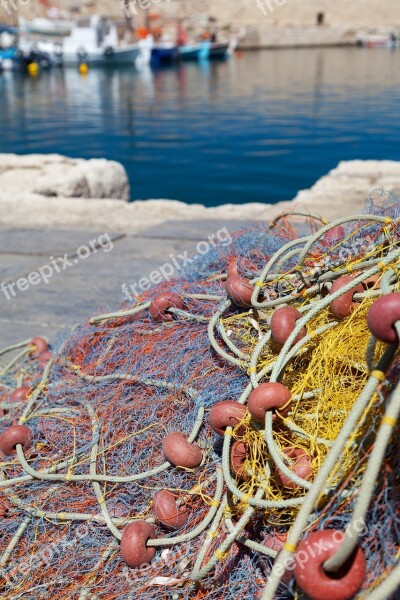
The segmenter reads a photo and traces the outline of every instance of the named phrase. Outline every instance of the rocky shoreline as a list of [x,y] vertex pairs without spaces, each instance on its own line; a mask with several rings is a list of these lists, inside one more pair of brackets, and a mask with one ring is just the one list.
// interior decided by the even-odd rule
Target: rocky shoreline
[[[117,309],[122,299],[122,286],[136,282],[164,264],[168,257],[191,256],[196,253],[196,244],[223,228],[232,232],[254,221],[268,221],[283,210],[307,209],[328,219],[363,210],[368,194],[381,194],[382,188],[389,192],[400,191],[400,162],[354,161],[342,163],[308,190],[300,191],[294,200],[273,205],[259,204],[228,205],[211,208],[169,200],[128,201],[135,191],[129,192],[127,176],[122,166],[109,161],[82,161],[54,155],[35,155],[21,156],[0,154],[0,282],[4,285],[0,297],[0,326],[3,345],[39,335],[55,340],[60,332],[84,320],[97,309],[108,312]],[[32,273],[52,270],[53,258],[67,256],[71,266],[36,285],[31,285],[27,291],[16,290],[14,298],[7,290],[18,281],[24,281]],[[90,242],[106,237],[110,240],[111,253],[98,248],[84,259],[79,259],[77,248],[90,248]]]
[[22,228],[83,230],[90,228],[126,233],[137,233],[149,227],[168,221],[207,220],[228,218],[232,220],[261,220],[268,221],[284,210],[293,210],[299,205],[330,219],[361,211],[370,194],[400,193],[400,161],[365,161],[357,160],[342,162],[308,190],[301,190],[293,200],[276,204],[254,203],[235,205],[223,205],[210,208],[196,204],[186,204],[177,200],[157,199],[128,201],[131,196],[128,179],[124,167],[118,163],[101,159],[86,160],[72,159],[57,155],[26,155],[0,154],[0,229],[18,229]]

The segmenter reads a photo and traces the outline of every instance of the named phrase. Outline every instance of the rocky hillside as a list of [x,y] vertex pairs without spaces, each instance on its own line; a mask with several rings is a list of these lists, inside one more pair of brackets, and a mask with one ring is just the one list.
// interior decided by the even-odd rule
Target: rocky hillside
[[[133,7],[132,12],[143,13],[143,7],[149,6],[153,12],[198,18],[204,15],[212,15],[224,24],[231,24],[236,27],[257,26],[261,27],[273,25],[284,26],[308,26],[316,24],[316,15],[323,11],[325,23],[329,26],[354,28],[373,27],[400,27],[400,4],[399,0],[252,0],[128,0]],[[84,14],[98,12],[120,18],[122,13],[121,0],[54,0],[53,4],[76,14]],[[1,20],[15,19],[18,13],[24,16],[44,15],[44,4],[38,0],[20,3],[16,0],[4,0],[0,8]],[[18,11],[13,10],[13,6],[18,6]]]

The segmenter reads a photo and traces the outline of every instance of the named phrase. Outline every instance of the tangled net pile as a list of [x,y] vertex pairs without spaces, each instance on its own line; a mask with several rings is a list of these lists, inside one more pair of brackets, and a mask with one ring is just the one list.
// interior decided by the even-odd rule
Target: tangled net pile
[[211,599],[368,598],[375,600],[393,598],[400,583],[399,436],[395,434],[400,407],[398,344],[400,329],[400,203],[393,197],[369,204],[366,213],[328,224],[308,213],[285,214],[266,227],[256,226],[234,235],[231,245],[218,247],[185,269],[181,279],[161,284],[135,303],[112,314],[96,315],[50,350],[42,337],[26,341],[1,351],[0,502],[0,597],[10,599]]

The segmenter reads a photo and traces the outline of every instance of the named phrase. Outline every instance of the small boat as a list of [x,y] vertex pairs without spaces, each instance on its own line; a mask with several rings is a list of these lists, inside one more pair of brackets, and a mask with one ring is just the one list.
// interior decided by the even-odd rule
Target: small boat
[[229,54],[230,44],[227,42],[213,42],[215,43],[211,43],[211,45],[209,53],[209,58],[212,59],[223,59],[227,58]]
[[74,24],[73,22],[65,19],[55,19],[38,17],[30,21],[29,21],[21,17],[19,19],[19,26],[21,33],[37,34],[51,36],[67,36],[70,34]]
[[72,30],[70,36],[64,39],[61,49],[62,57],[62,61],[64,65],[75,65],[84,62],[91,66],[110,66],[122,64],[134,64],[140,53],[140,46],[137,44],[119,45],[117,29],[115,24],[108,25],[105,19],[92,15],[89,26],[84,26],[76,25]]
[[[34,42],[35,49],[48,55],[54,64],[62,66],[75,66],[85,62],[88,66],[101,66],[134,65],[137,59],[141,56],[141,52],[150,59],[150,51],[148,51],[147,46],[142,48],[140,44],[134,44],[120,45],[119,43],[116,25],[110,23],[105,19],[96,15],[91,17],[89,24],[76,23],[69,36],[58,42]],[[28,40],[21,40],[21,48],[25,54],[30,51]]]
[[357,42],[359,46],[370,48],[396,48],[400,46],[400,40],[394,35],[385,35],[371,34],[367,34],[358,38]]
[[17,48],[13,47],[12,48],[0,49],[0,71],[9,71],[18,69],[20,65],[20,55]]
[[152,50],[151,61],[152,66],[159,66],[173,63],[178,60],[180,55],[178,46],[167,42],[159,42],[155,44]]
[[17,29],[6,25],[0,24],[0,71],[8,71],[17,69],[20,65],[20,53],[17,46],[18,33]]
[[203,60],[208,60],[210,56],[210,52],[211,44],[208,40],[200,43],[196,44],[179,46],[179,55],[182,60],[190,60],[194,61]]

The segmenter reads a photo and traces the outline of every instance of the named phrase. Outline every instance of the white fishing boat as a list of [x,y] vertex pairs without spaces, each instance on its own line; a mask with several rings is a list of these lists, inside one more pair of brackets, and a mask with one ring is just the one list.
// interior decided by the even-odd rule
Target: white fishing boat
[[[85,62],[88,66],[99,66],[134,65],[137,60],[141,65],[146,61],[150,61],[151,52],[146,44],[136,43],[123,45],[119,42],[116,25],[96,15],[91,17],[89,24],[76,23],[72,29],[70,35],[57,42],[49,42],[43,41],[35,42],[35,48],[49,55],[53,63],[63,66],[75,66]],[[28,42],[24,39],[22,49],[26,52]]]

